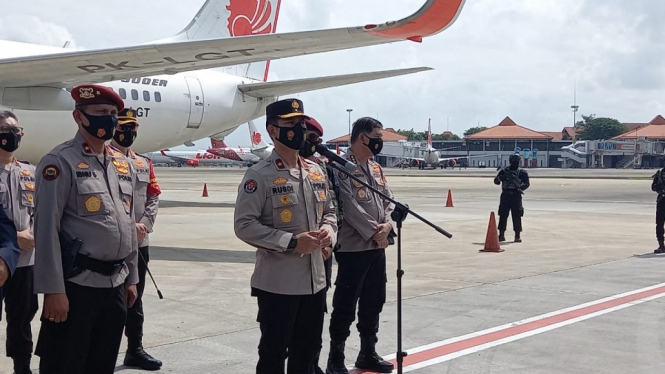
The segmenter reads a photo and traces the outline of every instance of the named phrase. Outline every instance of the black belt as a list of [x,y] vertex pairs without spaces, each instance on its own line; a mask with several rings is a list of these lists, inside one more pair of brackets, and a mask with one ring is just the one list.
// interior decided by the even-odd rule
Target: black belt
[[123,268],[125,264],[124,259],[120,260],[110,261],[103,261],[91,258],[85,255],[77,254],[76,257],[76,264],[78,267],[108,276],[111,276],[120,272]]

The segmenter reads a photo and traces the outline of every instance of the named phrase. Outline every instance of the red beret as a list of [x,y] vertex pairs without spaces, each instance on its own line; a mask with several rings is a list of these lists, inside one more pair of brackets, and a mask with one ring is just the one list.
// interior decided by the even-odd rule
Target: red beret
[[313,118],[309,117],[305,119],[305,123],[306,125],[308,130],[318,132],[321,137],[323,136],[323,129],[321,125]]
[[99,85],[80,85],[73,88],[71,92],[71,95],[77,105],[105,104],[114,105],[120,110],[124,109],[124,102],[120,96],[110,88]]

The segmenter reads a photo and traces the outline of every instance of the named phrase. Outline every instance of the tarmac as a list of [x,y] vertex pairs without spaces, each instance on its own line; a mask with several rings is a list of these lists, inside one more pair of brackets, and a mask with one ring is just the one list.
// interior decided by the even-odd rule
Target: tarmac
[[[656,194],[650,190],[652,170],[592,170],[530,169],[531,187],[524,193],[523,243],[512,243],[511,219],[502,253],[481,253],[491,212],[498,209],[500,188],[492,183],[496,168],[457,170],[411,170],[385,169],[388,182],[398,200],[453,235],[450,240],[412,216],[407,217],[402,230],[403,304],[403,347],[408,351],[403,371],[418,373],[525,373],[534,374],[571,373],[656,373],[665,371],[665,298],[665,257],[652,254],[657,245],[654,229]],[[150,268],[165,298],[160,301],[151,283],[147,283],[144,298],[146,317],[144,343],[147,351],[164,363],[161,373],[255,373],[259,335],[256,300],[250,296],[249,280],[254,267],[254,250],[233,235],[233,217],[237,190],[245,168],[182,168],[155,168],[163,192],[154,233],[150,237]],[[388,300],[382,313],[377,352],[393,359],[397,348],[396,281],[397,249],[392,245],[388,250]],[[347,343],[346,362],[352,366],[360,346],[355,326]],[[327,316],[320,364],[324,369],[328,349]],[[116,371],[122,373],[142,372],[121,366],[126,343],[124,339]],[[12,373],[10,358],[1,358],[0,373]],[[452,191],[454,207],[445,208],[448,189]],[[39,321],[35,317],[33,335],[38,337]],[[210,197],[201,197],[205,182]],[[38,357],[34,357],[32,367],[38,368]],[[0,337],[4,339],[4,317]],[[329,307],[334,287],[328,294]]]

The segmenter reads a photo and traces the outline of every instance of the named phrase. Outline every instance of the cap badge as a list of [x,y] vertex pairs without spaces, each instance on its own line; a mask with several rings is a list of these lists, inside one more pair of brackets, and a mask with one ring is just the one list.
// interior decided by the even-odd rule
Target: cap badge
[[85,99],[91,99],[95,97],[94,92],[93,94],[94,89],[89,87],[87,88],[84,87],[79,89],[80,93],[80,98]]
[[300,107],[299,103],[295,100],[293,101],[292,102],[292,108],[298,110]]

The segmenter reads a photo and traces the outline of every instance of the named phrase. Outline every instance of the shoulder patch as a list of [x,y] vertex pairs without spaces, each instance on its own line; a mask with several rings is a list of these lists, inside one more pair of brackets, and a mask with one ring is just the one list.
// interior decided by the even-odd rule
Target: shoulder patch
[[257,182],[253,179],[250,179],[246,181],[244,185],[244,189],[245,193],[250,194],[254,193],[257,190],[258,186]]
[[45,180],[52,181],[58,178],[60,173],[60,172],[59,168],[55,165],[50,164],[52,165],[47,165],[43,170],[43,177]]

